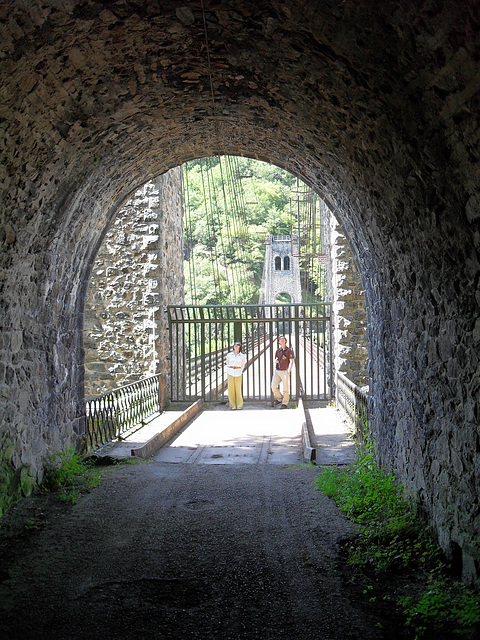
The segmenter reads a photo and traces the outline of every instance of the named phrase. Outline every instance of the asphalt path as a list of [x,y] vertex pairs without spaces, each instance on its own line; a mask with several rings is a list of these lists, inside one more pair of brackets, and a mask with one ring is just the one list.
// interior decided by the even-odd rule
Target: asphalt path
[[[345,571],[338,566],[338,545],[354,535],[355,529],[330,500],[315,489],[314,482],[322,467],[303,464],[300,428],[305,415],[298,409],[281,410],[252,403],[239,412],[222,405],[204,410],[149,461],[103,468],[101,485],[72,505],[64,505],[51,495],[34,495],[14,507],[3,520],[0,532],[0,638],[8,640],[132,640],[140,639],[299,640],[376,640],[383,637],[373,613],[365,612],[345,588]],[[352,455],[352,442],[347,428],[333,407],[321,407],[310,411],[320,437],[319,451],[325,464],[344,464]],[[157,427],[150,425],[141,437],[138,432],[130,437],[137,441],[150,437]],[[162,415],[162,425],[169,424],[169,415]],[[128,452],[133,442],[125,442],[123,452]]]
[[0,638],[8,640],[132,640],[136,639],[303,640],[376,640],[383,637],[371,612],[365,612],[345,588],[345,577],[337,566],[338,544],[353,534],[355,528],[313,484],[319,469],[313,466],[270,464],[195,464],[151,461],[105,468],[102,484],[73,505],[57,506],[42,495],[29,498],[8,513],[0,533],[2,570],[0,584]]

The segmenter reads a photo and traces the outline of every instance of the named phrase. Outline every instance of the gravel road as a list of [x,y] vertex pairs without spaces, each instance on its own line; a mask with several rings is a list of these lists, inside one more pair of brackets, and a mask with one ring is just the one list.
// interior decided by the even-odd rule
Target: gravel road
[[34,496],[17,505],[5,516],[0,533],[2,569],[0,575],[0,638],[7,640],[56,640],[207,639],[376,640],[383,637],[373,618],[348,596],[336,566],[337,543],[353,534],[353,526],[326,497],[312,487],[318,468],[306,466],[242,465],[196,465],[149,462],[104,468],[102,484],[72,506],[60,504],[51,496]]

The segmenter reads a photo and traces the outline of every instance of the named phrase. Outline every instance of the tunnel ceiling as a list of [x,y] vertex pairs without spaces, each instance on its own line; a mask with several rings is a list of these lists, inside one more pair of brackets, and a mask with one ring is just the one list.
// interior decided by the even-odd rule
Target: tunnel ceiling
[[[374,0],[328,0],[320,2],[143,2],[113,1],[61,2],[35,0],[26,4],[18,0],[0,8],[2,86],[0,113],[5,133],[1,166],[3,213],[1,242],[19,255],[35,254],[44,246],[49,248],[50,280],[63,259],[77,276],[75,292],[83,286],[104,232],[119,207],[140,184],[187,159],[219,153],[240,154],[275,163],[304,179],[325,198],[342,224],[365,282],[388,282],[393,291],[439,288],[421,273],[438,271],[445,282],[456,264],[468,267],[456,289],[465,293],[459,304],[468,306],[475,293],[480,236],[470,225],[478,224],[478,152],[479,9],[476,1],[383,2],[381,12]],[[4,255],[7,267],[13,255]]]
[[[423,205],[434,197],[437,208],[453,194],[441,192],[439,176],[454,161],[458,172],[467,172],[462,159],[478,159],[477,135],[469,136],[468,123],[478,78],[473,49],[478,26],[476,2],[425,2],[420,10],[417,2],[383,2],[381,13],[376,3],[355,0],[318,2],[204,2],[159,2],[14,2],[2,7],[2,116],[6,124],[6,151],[16,150],[2,166],[6,185],[20,175],[19,187],[8,195],[17,204],[27,199],[37,210],[53,199],[66,216],[68,195],[95,188],[100,210],[119,203],[142,181],[189,158],[221,152],[249,155],[278,164],[299,175],[335,202],[358,201],[363,209],[355,214],[368,224],[367,210],[375,208],[379,220],[371,224],[372,235],[393,231],[406,183]],[[469,193],[454,193],[465,204]],[[437,193],[430,193],[433,172]],[[40,191],[35,186],[40,176],[44,186]]]

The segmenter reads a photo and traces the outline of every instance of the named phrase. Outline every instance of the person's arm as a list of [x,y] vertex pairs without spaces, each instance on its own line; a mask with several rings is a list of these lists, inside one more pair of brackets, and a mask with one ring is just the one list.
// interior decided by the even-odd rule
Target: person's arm
[[289,362],[288,370],[287,368],[288,373],[291,373],[292,367],[293,369],[294,360],[294,356],[293,351]]

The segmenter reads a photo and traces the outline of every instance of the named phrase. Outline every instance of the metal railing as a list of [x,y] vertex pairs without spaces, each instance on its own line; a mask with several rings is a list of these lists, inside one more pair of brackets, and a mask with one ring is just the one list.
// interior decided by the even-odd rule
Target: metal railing
[[362,441],[367,434],[369,417],[368,402],[368,395],[341,373],[337,371],[336,376],[336,401],[337,407],[341,408],[351,422],[354,428],[356,436]]
[[[204,305],[168,306],[170,352],[171,356],[170,399],[174,402],[182,402],[201,397],[205,401],[223,401],[227,378],[225,358],[235,341],[241,340],[248,364],[243,377],[243,396],[245,401],[256,401],[271,400],[272,394],[270,386],[274,368],[275,339],[279,334],[285,335],[296,356],[295,375],[292,379],[291,398],[297,399],[301,375],[305,393],[309,399],[330,399],[333,384],[330,331],[331,323],[331,305],[324,303],[301,303],[280,305]],[[305,340],[311,344],[306,352]]]
[[162,400],[162,374],[155,375],[110,391],[100,396],[91,399],[86,402],[86,437],[88,450],[94,450],[110,441],[121,438],[122,434],[137,426],[143,425],[148,417],[161,412]]

